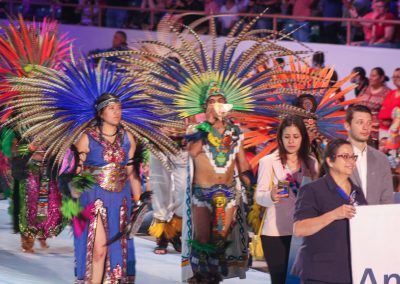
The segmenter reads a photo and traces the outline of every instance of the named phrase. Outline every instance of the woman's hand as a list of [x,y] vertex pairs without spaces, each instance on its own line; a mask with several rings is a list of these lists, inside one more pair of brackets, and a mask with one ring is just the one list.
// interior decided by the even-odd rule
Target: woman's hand
[[356,212],[355,206],[344,204],[331,211],[333,216],[334,220],[349,219],[353,218],[355,216]]
[[273,184],[271,190],[271,197],[272,201],[276,202],[280,202],[281,199],[289,197],[289,194],[283,194],[279,193],[281,192],[285,189],[283,188],[279,188],[278,185]]

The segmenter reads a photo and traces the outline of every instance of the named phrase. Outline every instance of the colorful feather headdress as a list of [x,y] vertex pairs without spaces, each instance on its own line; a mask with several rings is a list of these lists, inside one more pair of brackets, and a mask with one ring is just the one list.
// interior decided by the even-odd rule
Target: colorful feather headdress
[[[290,58],[290,69],[283,73],[279,74],[274,87],[279,88],[287,88],[297,90],[297,94],[295,97],[287,96],[282,97],[282,102],[268,107],[279,115],[276,117],[269,117],[254,115],[240,114],[233,117],[238,121],[246,128],[257,129],[245,132],[244,148],[248,148],[260,145],[265,145],[257,155],[251,161],[252,166],[255,166],[261,158],[277,148],[276,134],[281,118],[287,114],[297,115],[303,118],[308,129],[314,132],[316,137],[322,140],[327,139],[344,138],[347,132],[344,127],[345,115],[344,107],[348,105],[356,103],[357,99],[341,101],[344,96],[355,88],[355,85],[344,86],[355,75],[350,75],[336,82],[332,81],[332,76],[335,69],[327,67],[319,69],[314,69]],[[305,94],[309,94],[314,98],[316,106],[315,111],[307,110],[300,106],[293,104],[297,97]]]
[[13,104],[18,114],[4,125],[21,126],[26,126],[23,136],[38,142],[46,148],[45,159],[49,157],[55,157],[55,162],[60,163],[69,147],[76,141],[86,128],[92,124],[96,117],[95,102],[103,93],[111,93],[119,98],[122,106],[122,126],[153,152],[161,151],[167,154],[176,154],[177,152],[170,140],[169,140],[157,130],[156,126],[161,126],[168,123],[165,119],[157,114],[156,110],[143,93],[136,83],[134,79],[116,74],[116,68],[102,61],[97,66],[90,60],[80,60],[75,62],[63,64],[64,73],[60,73],[55,70],[41,67],[40,72],[45,75],[37,78],[20,78],[14,77],[8,79],[14,90],[20,92]]
[[[206,44],[204,39],[199,36],[191,26],[182,26],[182,30],[178,30],[175,25],[170,24],[170,32],[179,40],[172,43],[160,40],[143,41],[138,43],[135,50],[111,52],[102,56],[120,56],[125,62],[120,64],[129,71],[141,69],[149,93],[155,98],[163,102],[164,106],[176,111],[181,118],[186,118],[204,112],[204,104],[210,86],[215,82],[227,100],[227,103],[232,104],[234,111],[254,112],[265,115],[272,115],[273,111],[263,107],[280,101],[278,94],[294,94],[294,90],[272,88],[274,75],[284,72],[273,67],[256,74],[254,71],[258,65],[272,58],[291,55],[301,60],[300,56],[311,51],[306,49],[295,51],[285,48],[274,41],[256,36],[271,31],[250,29],[259,18],[256,18],[239,31],[244,21],[239,22],[232,30],[222,45],[217,45],[217,41],[215,29],[215,16],[210,16],[196,22],[210,21],[211,33],[210,44]],[[163,49],[163,54],[155,54],[147,50]],[[240,44],[247,41],[252,43],[245,50]],[[171,54],[180,59],[179,63],[170,58]],[[276,33],[278,37],[289,38],[286,34]]]
[[[66,33],[59,35],[56,21],[45,18],[41,23],[34,22],[26,23],[20,14],[17,21],[10,18],[8,23],[0,26],[2,35],[0,37],[0,78],[11,77],[30,77],[38,75],[37,70],[40,66],[59,70],[63,61],[70,61],[71,44],[72,40],[67,37]],[[10,91],[10,85],[3,80],[0,92],[0,104],[5,104],[14,98],[19,93],[14,91]],[[5,122],[12,113],[11,107],[8,112],[3,113],[1,120]]]
[[57,21],[51,20],[44,18],[43,22],[37,24],[34,20],[32,23],[26,23],[20,14],[17,22],[10,19],[8,24],[0,26],[4,35],[0,37],[0,74],[12,76],[25,77],[34,69],[36,65],[55,69],[59,69],[62,62],[68,58],[70,54],[70,45],[72,40],[67,38],[67,34],[58,34]]

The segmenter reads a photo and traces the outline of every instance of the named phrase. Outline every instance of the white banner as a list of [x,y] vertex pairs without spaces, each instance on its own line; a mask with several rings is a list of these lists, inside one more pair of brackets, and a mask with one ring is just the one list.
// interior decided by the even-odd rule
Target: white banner
[[352,267],[353,283],[368,284],[400,284],[400,204],[394,204],[392,205],[381,205],[361,206],[357,207],[356,217],[350,220],[350,231],[351,251]]

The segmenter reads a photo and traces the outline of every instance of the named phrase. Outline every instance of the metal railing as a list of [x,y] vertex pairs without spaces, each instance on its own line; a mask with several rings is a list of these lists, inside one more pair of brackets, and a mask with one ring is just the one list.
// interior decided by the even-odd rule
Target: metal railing
[[[91,8],[90,11],[97,10],[97,26],[102,26],[104,14],[104,10],[116,10],[135,11],[143,13],[149,12],[151,21],[150,26],[154,27],[156,24],[154,15],[158,13],[181,14],[189,14],[201,16],[206,16],[205,12],[201,11],[179,10],[169,9],[146,8],[127,6],[126,7],[101,5],[85,5],[61,3],[57,1],[51,0],[47,3],[36,1],[28,1],[29,5],[48,6],[52,17],[56,19],[56,11],[58,7],[62,9],[64,7],[87,8]],[[261,15],[253,13],[236,13],[231,16],[248,17],[253,18],[257,16],[264,18],[272,19],[272,28],[274,31],[278,31],[278,22],[282,20],[308,21],[311,22],[337,22],[345,24],[346,36],[346,44],[349,45],[352,41],[352,28],[355,23],[372,23],[389,24],[399,26],[400,24],[400,20],[372,20],[360,18],[331,18],[308,16],[297,16],[277,14],[265,14]],[[9,15],[11,11],[15,11],[15,6],[24,5],[24,1],[9,0],[1,2],[9,7],[4,9]],[[220,14],[215,14],[215,16],[222,15]]]

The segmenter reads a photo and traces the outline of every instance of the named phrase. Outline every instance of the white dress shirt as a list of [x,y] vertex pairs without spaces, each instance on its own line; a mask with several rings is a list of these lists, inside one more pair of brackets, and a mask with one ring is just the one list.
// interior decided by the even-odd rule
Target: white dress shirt
[[355,146],[353,146],[353,150],[355,155],[359,155],[358,156],[356,163],[357,170],[361,181],[361,188],[364,194],[365,198],[367,198],[367,149],[367,145],[366,144],[363,150],[361,150]]

